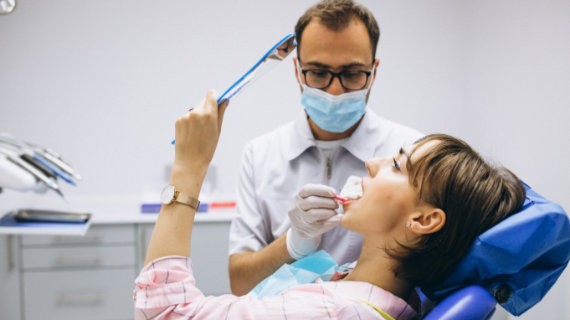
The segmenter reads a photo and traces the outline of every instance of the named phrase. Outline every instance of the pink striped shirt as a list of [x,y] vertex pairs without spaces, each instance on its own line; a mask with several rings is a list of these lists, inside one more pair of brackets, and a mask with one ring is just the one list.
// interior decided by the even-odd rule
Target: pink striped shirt
[[304,319],[384,319],[381,315],[371,307],[358,299],[363,299],[377,306],[396,319],[410,319],[417,313],[402,299],[380,288],[365,282],[345,281],[319,281],[315,283],[298,286],[285,291],[274,297],[259,299],[246,296],[240,297],[228,294],[220,296],[205,296],[195,285],[191,259],[179,256],[172,256],[156,259],[143,268],[136,280],[134,292],[135,319],[287,319],[291,320]]

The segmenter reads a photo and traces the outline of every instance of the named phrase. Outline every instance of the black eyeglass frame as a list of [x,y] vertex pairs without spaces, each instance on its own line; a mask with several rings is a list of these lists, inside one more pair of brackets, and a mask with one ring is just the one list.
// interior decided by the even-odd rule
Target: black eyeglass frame
[[[322,90],[328,88],[331,84],[335,77],[338,77],[340,83],[344,90],[361,90],[366,87],[366,86],[374,68],[374,64],[371,70],[367,71],[363,70],[344,70],[340,72],[333,72],[329,70],[323,69],[315,69],[317,68],[309,69],[305,69],[300,66],[300,59],[299,62],[299,66],[300,70],[303,75],[306,85],[312,88],[318,89]],[[314,87],[309,85],[306,78],[306,73],[311,71],[325,72],[332,75],[330,79],[328,84],[322,87]],[[358,88],[347,88],[343,83],[341,75],[348,73],[354,73],[357,72],[366,74],[366,79],[362,87]]]

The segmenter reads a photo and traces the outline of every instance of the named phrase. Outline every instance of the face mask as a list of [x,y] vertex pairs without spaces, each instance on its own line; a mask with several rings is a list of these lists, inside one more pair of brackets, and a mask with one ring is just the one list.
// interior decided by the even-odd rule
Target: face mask
[[303,90],[301,102],[310,118],[322,129],[330,132],[339,133],[344,132],[358,122],[365,112],[366,102],[366,96],[369,88],[343,94],[339,95],[332,95],[322,90],[309,87],[303,83]]

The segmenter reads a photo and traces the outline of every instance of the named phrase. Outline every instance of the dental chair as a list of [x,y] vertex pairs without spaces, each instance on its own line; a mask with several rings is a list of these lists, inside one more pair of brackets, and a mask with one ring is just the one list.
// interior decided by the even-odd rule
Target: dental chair
[[435,301],[435,307],[422,318],[428,320],[463,320],[467,319],[480,320],[490,319],[498,303],[511,314],[518,316],[539,302],[546,294],[566,267],[570,258],[570,224],[569,217],[560,206],[545,199],[525,184],[527,194],[522,210],[499,223],[479,236],[468,253],[461,261],[458,266],[443,283],[433,287],[420,288],[419,297],[426,306]]
[[497,302],[493,296],[484,288],[478,285],[471,285],[453,292],[433,308],[423,319],[426,320],[489,320],[495,311]]

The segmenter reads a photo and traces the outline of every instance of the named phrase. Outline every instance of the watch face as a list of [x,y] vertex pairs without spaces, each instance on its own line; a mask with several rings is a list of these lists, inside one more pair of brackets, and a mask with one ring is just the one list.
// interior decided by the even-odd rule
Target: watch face
[[161,194],[161,202],[166,205],[171,203],[174,197],[175,189],[174,191],[174,186],[169,185],[164,188]]

